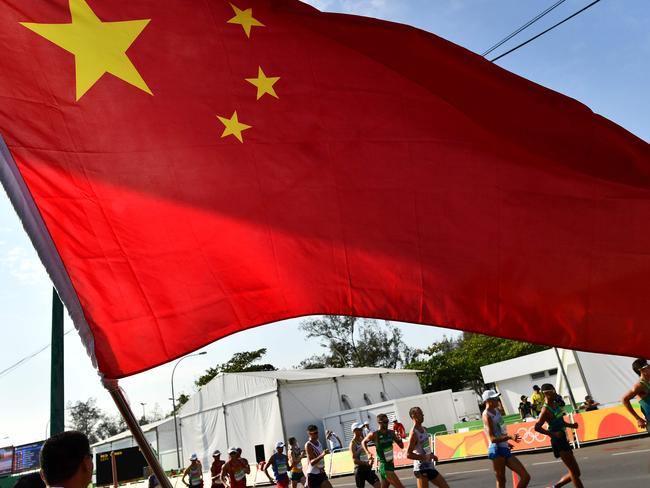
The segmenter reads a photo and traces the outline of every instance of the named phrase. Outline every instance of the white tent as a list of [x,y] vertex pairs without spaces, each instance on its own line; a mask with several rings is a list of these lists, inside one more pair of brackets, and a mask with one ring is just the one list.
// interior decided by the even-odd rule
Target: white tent
[[[174,428],[174,419],[172,417],[141,426],[145,436],[158,455],[158,458],[165,470],[177,468],[176,444]],[[93,450],[94,454],[131,447],[138,446],[129,430],[103,440],[91,446]]]
[[425,425],[429,427],[444,424],[449,431],[453,428],[454,423],[458,421],[458,415],[455,408],[454,398],[451,390],[398,398],[384,402],[368,405],[326,415],[323,419],[326,428],[337,433],[347,446],[352,437],[351,425],[356,422],[363,422],[368,421],[372,429],[377,429],[376,417],[380,412],[387,415],[391,421],[397,419],[409,430],[411,422],[409,416],[410,407],[418,406],[422,409],[425,417]]
[[[586,395],[590,395],[598,402],[604,405],[619,403],[622,396],[638,379],[630,366],[635,358],[557,349],[567,374],[568,381],[577,403],[583,402]],[[498,390],[502,395],[504,409],[509,413],[517,413],[521,395],[531,396],[532,386],[547,383],[553,384],[561,396],[568,400],[569,390],[559,370],[559,363],[553,348],[540,352],[501,362],[495,363],[481,367],[484,383],[495,383]]]
[[392,399],[422,394],[415,370],[395,370],[379,368],[327,368],[319,369],[220,374],[193,396],[182,408],[179,413],[184,458],[195,452],[206,467],[213,450],[218,449],[224,452],[230,446],[242,447],[243,455],[252,465],[257,459],[270,456],[276,442],[294,436],[302,444],[306,439],[306,427],[310,424],[322,425],[322,419],[330,413]]

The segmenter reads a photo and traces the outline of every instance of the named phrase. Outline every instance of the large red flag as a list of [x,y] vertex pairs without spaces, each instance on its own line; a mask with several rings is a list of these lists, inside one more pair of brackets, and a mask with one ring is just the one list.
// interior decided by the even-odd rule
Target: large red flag
[[0,0],[0,130],[6,142],[0,167],[1,179],[101,372],[113,379],[154,367],[236,331],[285,318],[317,313],[346,314],[429,324],[578,349],[633,355],[647,354],[650,337],[650,146],[573,100],[518,77],[443,39],[407,26],[358,17],[322,13],[295,0],[49,0]]

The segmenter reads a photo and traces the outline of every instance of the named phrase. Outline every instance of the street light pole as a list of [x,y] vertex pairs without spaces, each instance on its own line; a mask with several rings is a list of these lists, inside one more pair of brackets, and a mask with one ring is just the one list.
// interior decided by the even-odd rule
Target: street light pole
[[145,402],[140,402],[141,405],[143,409],[142,423],[146,423],[146,418],[145,407],[147,403]]
[[172,371],[171,380],[171,387],[173,408],[173,412],[175,433],[175,437],[177,458],[177,463],[178,469],[181,469],[180,451],[179,444],[178,431],[176,411],[175,394],[174,387],[174,377],[175,371],[180,362],[185,359],[194,356],[203,355],[207,354],[206,350],[198,353],[188,355],[181,358],[176,362]]

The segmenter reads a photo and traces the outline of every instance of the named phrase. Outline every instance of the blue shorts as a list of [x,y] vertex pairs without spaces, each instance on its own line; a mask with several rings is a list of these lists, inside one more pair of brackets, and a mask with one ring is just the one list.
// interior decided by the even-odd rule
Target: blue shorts
[[506,447],[501,447],[494,444],[491,444],[488,449],[488,458],[492,460],[498,457],[503,457],[507,459],[511,457],[512,455],[510,448]]

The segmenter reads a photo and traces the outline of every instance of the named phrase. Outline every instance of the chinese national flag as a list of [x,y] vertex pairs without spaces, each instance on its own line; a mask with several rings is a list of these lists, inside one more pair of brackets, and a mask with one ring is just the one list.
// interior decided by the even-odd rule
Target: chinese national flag
[[234,332],[285,318],[321,313],[365,316],[436,325],[569,348],[632,355],[647,355],[650,338],[650,146],[572,99],[518,77],[443,39],[407,26],[346,15],[325,14],[293,0],[0,0],[0,129],[3,139],[1,179],[102,374],[115,379],[154,367]]

